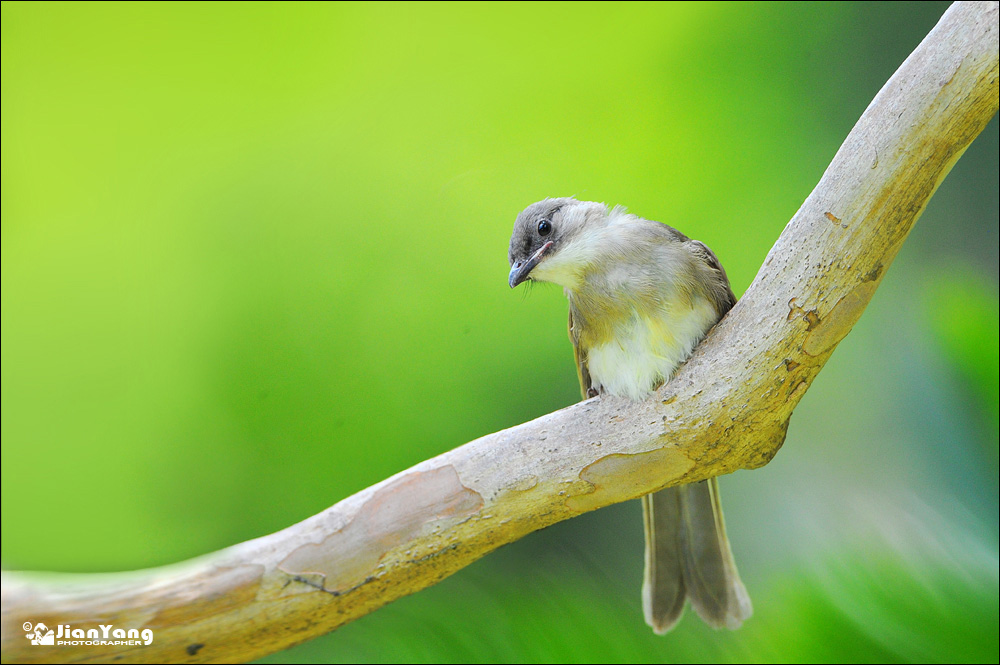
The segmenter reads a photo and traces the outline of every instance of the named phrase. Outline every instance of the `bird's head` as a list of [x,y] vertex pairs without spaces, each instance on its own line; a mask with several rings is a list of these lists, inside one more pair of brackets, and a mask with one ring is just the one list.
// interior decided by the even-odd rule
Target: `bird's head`
[[511,266],[508,283],[512,289],[527,279],[552,282],[569,287],[574,275],[584,269],[586,261],[584,256],[578,256],[586,230],[599,224],[607,218],[607,208],[603,204],[578,201],[569,197],[542,200],[529,206],[519,214],[515,222],[509,248],[509,259]]

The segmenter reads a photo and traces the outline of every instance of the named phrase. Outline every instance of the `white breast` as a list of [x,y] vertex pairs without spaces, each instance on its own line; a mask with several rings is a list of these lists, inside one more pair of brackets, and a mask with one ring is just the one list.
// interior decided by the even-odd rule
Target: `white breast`
[[688,357],[695,346],[718,318],[714,308],[706,299],[699,299],[690,307],[658,312],[652,319],[637,313],[616,327],[612,341],[589,348],[587,365],[594,387],[612,395],[628,397],[634,400],[641,400],[672,375],[678,365]]

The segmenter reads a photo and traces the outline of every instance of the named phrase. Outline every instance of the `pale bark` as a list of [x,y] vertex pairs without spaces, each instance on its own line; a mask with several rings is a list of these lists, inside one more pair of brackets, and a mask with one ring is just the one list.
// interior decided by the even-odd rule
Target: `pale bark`
[[[138,572],[102,575],[3,573],[3,662],[76,662],[119,659],[129,662],[246,661],[315,637],[438,581],[497,548],[552,523],[673,485],[766,464],[780,447],[790,414],[830,355],[859,318],[911,228],[950,168],[998,110],[998,7],[996,1],[954,4],[870,104],[816,187],[782,233],[744,297],[665,387],[644,403],[597,397],[513,428],[483,437],[404,471],[282,531],[178,565]],[[22,621],[90,628],[103,624],[154,629],[151,647],[34,647],[25,638]]]

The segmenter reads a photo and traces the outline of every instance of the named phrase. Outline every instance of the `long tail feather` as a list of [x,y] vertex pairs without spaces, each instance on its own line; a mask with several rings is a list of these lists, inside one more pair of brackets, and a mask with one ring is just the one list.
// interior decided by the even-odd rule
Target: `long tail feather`
[[643,604],[646,621],[658,633],[665,633],[675,625],[683,612],[685,598],[690,598],[692,606],[705,622],[716,628],[737,629],[752,613],[752,606],[745,588],[739,577],[726,534],[717,481],[713,479],[661,491],[643,498],[646,539],[646,569],[643,590]]

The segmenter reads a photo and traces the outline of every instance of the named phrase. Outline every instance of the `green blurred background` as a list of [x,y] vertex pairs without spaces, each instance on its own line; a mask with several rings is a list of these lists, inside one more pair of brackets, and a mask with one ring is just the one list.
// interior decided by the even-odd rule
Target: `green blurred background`
[[[565,195],[623,205],[708,243],[724,261],[738,295],[747,288],[774,240],[813,186],[874,94],[939,18],[948,3],[738,4],[112,4],[2,3],[2,559],[5,568],[109,572],[167,564],[278,530],[427,457],[578,400],[561,290],[541,284],[527,294],[507,288],[507,241],[516,212],[540,198]],[[638,501],[602,510],[525,537],[427,590],[265,662],[666,661],[994,661],[998,653],[998,132],[995,118],[938,191],[853,333],[843,342],[796,412],[783,450],[768,467],[723,478],[730,535],[757,613],[739,632],[713,632],[690,615],[668,637],[654,637],[643,624],[639,604],[642,541]]]

